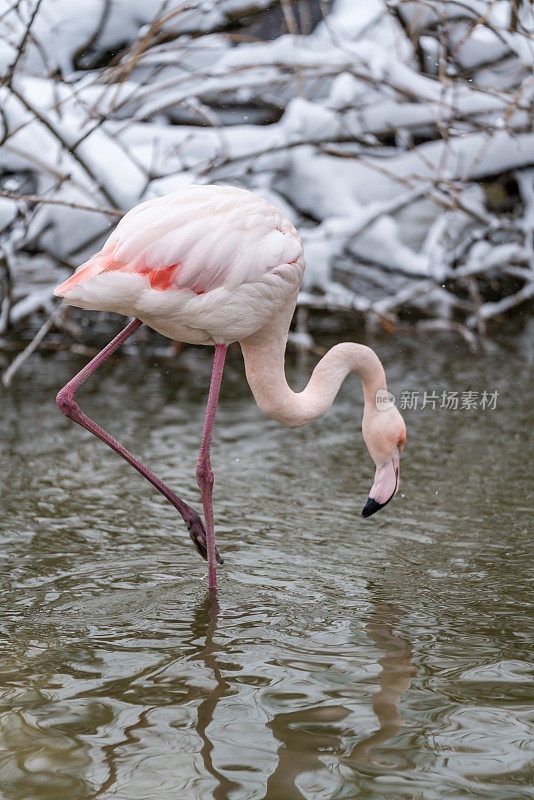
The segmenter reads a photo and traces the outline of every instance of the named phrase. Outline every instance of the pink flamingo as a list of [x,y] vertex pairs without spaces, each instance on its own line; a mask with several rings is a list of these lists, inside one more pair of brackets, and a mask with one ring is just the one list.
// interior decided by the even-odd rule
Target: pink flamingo
[[[134,320],[56,395],[61,412],[109,445],[153,484],[182,515],[197,550],[208,561],[209,587],[216,588],[216,561],[223,562],[215,546],[212,503],[213,475],[210,463],[210,448],[225,357],[229,344],[238,340],[243,354],[247,379],[259,409],[285,426],[298,428],[322,416],[332,403],[346,375],[358,374],[364,390],[363,438],[376,467],[374,482],[362,513],[366,518],[389,502],[398,490],[400,456],[407,435],[401,415],[392,404],[381,410],[376,398],[387,397],[385,373],[377,355],[368,347],[352,343],[336,344],[317,364],[306,388],[298,394],[292,391],[285,380],[284,357],[287,336],[305,267],[302,244],[293,225],[270,203],[245,190],[228,186],[192,185],[140,204],[125,215],[102,248],[54,291],[70,305],[134,316]],[[215,346],[215,355],[196,474],[203,503],[205,529],[199,516],[133,455],[81,411],[74,396],[81,385],[143,322],[175,341]]]

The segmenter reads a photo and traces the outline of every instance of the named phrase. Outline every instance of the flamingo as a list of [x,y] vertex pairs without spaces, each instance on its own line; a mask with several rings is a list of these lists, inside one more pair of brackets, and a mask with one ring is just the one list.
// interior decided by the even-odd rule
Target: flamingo
[[[321,417],[329,408],[346,376],[353,372],[360,378],[364,391],[363,438],[376,468],[373,484],[362,513],[366,518],[385,506],[398,491],[400,456],[406,440],[405,423],[393,403],[379,404],[376,398],[388,396],[384,370],[378,357],[369,347],[354,343],[337,344],[318,362],[304,391],[293,393],[285,379],[284,356],[287,337],[305,267],[303,248],[295,227],[269,202],[242,188],[216,185],[189,185],[134,207],[121,220],[100,250],[54,290],[69,306],[114,312],[135,318],[56,395],[60,411],[115,450],[163,494],[183,517],[196,550],[208,561],[209,588],[216,589],[216,562],[223,563],[215,544],[212,499],[214,478],[210,462],[210,450],[226,352],[230,343],[239,342],[244,360],[247,380],[260,411],[289,428],[300,427]],[[175,341],[214,347],[214,360],[196,472],[202,500],[205,528],[199,515],[122,445],[83,413],[76,401],[76,392],[107,358],[144,323]]]

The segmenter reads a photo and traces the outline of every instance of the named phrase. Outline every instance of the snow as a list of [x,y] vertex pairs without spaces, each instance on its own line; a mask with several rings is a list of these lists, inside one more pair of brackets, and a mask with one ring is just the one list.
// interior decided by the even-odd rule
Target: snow
[[[492,231],[511,225],[489,212],[477,181],[516,170],[526,212],[511,238],[532,232],[531,166],[534,160],[534,133],[532,126],[534,31],[532,10],[522,4],[516,29],[510,26],[512,3],[504,0],[488,5],[480,0],[443,4],[449,60],[446,71],[440,69],[440,39],[436,13],[424,3],[401,3],[396,17],[381,0],[334,0],[328,16],[308,35],[281,34],[275,38],[227,35],[226,26],[271,6],[267,0],[204,0],[197,2],[126,0],[43,0],[11,81],[0,87],[1,118],[8,131],[0,151],[0,169],[31,187],[27,192],[61,202],[126,211],[141,201],[192,183],[226,182],[249,188],[278,205],[301,231],[308,263],[305,286],[332,293],[334,268],[341,259],[356,276],[360,265],[372,265],[387,294],[390,273],[442,282],[453,274],[463,241],[482,225]],[[74,267],[99,247],[117,217],[62,205],[37,205],[23,218],[15,201],[0,198],[0,231],[17,231],[17,248],[30,248]],[[0,0],[0,65],[8,75],[31,17],[34,3]],[[101,67],[98,58],[117,50],[115,60]],[[471,265],[479,248],[461,256]],[[524,247],[518,245],[524,264],[530,268]],[[422,71],[418,58],[422,52],[427,72]]]

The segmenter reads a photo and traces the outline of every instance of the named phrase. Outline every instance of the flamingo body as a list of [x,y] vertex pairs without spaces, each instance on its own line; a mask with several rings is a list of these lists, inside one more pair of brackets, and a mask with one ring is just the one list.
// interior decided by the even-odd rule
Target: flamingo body
[[[284,357],[286,339],[305,268],[303,247],[294,227],[273,205],[245,190],[228,186],[189,186],[141,204],[126,214],[100,250],[54,291],[68,304],[87,309],[112,311],[136,318],[57,394],[57,403],[63,413],[116,451],[166,497],[182,516],[197,549],[208,560],[209,587],[216,587],[215,561],[221,559],[215,546],[212,500],[213,478],[210,461],[210,448],[227,346],[238,340],[243,354],[247,379],[260,410],[288,427],[298,427],[321,417],[331,405],[343,380],[352,372],[361,379],[365,399],[362,431],[369,453],[376,466],[375,480],[362,513],[366,518],[387,504],[398,491],[399,461],[406,437],[405,425],[396,407],[379,408],[378,398],[387,395],[386,375],[376,354],[366,346],[345,342],[332,347],[317,364],[305,389],[295,394],[285,380]],[[198,515],[136,457],[86,415],[75,400],[76,392],[110,355],[144,322],[173,340],[215,346],[214,362],[196,474],[202,497],[205,527]]]
[[103,248],[54,291],[70,305],[87,309],[111,311],[138,318],[169,338],[194,344],[228,344],[245,338],[261,328],[269,318],[295,298],[302,281],[305,265],[302,245],[294,226],[271,204],[246,190],[234,187],[194,185],[181,188],[168,195],[144,202],[126,214],[104,244]]

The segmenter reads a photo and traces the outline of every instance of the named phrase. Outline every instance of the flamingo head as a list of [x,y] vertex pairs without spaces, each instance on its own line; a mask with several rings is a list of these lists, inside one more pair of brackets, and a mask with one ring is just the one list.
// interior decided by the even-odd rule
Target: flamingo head
[[362,511],[362,517],[368,517],[385,506],[397,493],[400,477],[400,457],[406,441],[406,427],[401,415],[393,404],[384,409],[365,410],[362,427],[363,437],[371,457],[376,465],[376,470],[373,484],[366,503]]

